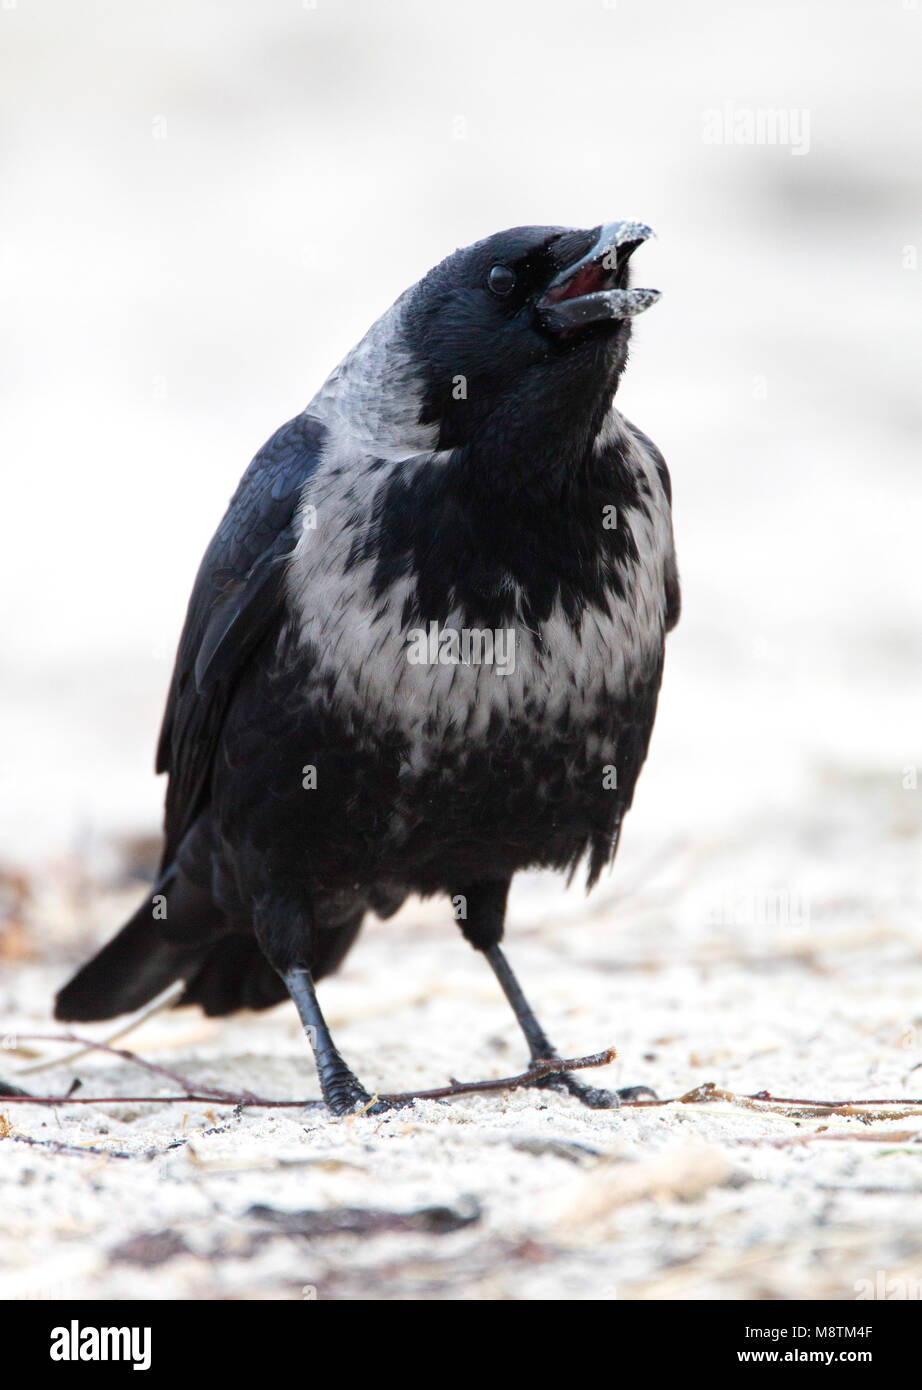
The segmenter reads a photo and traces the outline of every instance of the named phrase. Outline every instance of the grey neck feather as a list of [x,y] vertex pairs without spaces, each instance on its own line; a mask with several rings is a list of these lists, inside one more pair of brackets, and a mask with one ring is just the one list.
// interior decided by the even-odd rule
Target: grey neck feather
[[437,446],[438,426],[419,423],[423,392],[422,383],[402,329],[406,294],[372,325],[368,332],[333,371],[308,407],[309,412],[321,419],[341,442],[346,435],[361,451],[391,460],[429,452]]

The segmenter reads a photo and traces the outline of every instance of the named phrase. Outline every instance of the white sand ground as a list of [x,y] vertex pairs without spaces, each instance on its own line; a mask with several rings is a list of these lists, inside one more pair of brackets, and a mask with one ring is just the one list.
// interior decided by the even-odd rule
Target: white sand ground
[[[884,1276],[892,1292],[922,1279],[922,1108],[887,1107],[873,1117],[816,1115],[797,1107],[751,1111],[728,1101],[593,1113],[560,1095],[520,1091],[431,1102],[382,1118],[331,1119],[315,1110],[243,1111],[205,1104],[40,1107],[0,1102],[0,1117],[13,1126],[1,1146],[0,1297],[178,1298],[478,1298],[599,1299],[797,1297],[849,1300]],[[625,845],[621,893],[609,882],[588,902],[539,878],[524,881],[514,903],[508,948],[547,1027],[568,1056],[615,1044],[620,1059],[599,1076],[611,1084],[650,1083],[663,1096],[678,1096],[709,1082],[726,1091],[821,1099],[922,1098],[918,845],[902,788],[862,787],[873,820],[841,805],[797,826],[741,823],[732,839],[675,841],[663,854]],[[323,998],[340,1046],[368,1085],[389,1091],[517,1072],[524,1059],[513,1021],[487,971],[437,904],[415,905],[389,923],[372,923],[340,975],[323,985]],[[214,1023],[189,1010],[150,1018],[126,1043],[148,1058],[204,1083],[288,1099],[317,1096],[316,1076],[290,1005]],[[22,1033],[48,1030],[47,999],[61,969],[36,960],[4,975],[0,1001],[7,1081],[28,1061],[22,1048],[53,1056],[70,1050],[19,1041]],[[58,1095],[79,1075],[84,1095],[157,1095],[170,1087],[133,1067],[97,1054],[21,1081]],[[760,902],[726,884],[764,883],[766,841],[782,861],[809,851],[809,882],[796,902],[763,889]],[[34,904],[58,955],[78,959],[87,936],[50,882]],[[97,931],[129,903],[125,893],[83,899]],[[285,1223],[255,1207],[282,1213],[328,1213],[333,1228]],[[452,1213],[412,1219],[407,1215],[434,1206]],[[407,1218],[388,1227],[383,1211]]]

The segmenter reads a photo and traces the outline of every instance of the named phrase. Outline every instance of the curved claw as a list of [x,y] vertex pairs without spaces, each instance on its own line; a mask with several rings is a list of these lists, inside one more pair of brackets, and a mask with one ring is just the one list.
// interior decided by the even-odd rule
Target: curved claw
[[649,1100],[657,1101],[659,1098],[657,1094],[654,1090],[646,1086],[641,1085],[637,1086],[629,1087],[619,1089],[618,1094],[621,1100],[627,1102]]
[[656,1093],[646,1086],[629,1087],[613,1091],[588,1085],[572,1074],[567,1072],[552,1074],[535,1083],[538,1087],[552,1089],[569,1094],[591,1109],[618,1109],[623,1101],[627,1102],[645,1099],[657,1099]]
[[377,1095],[371,1096],[359,1082],[354,1085],[344,1085],[337,1087],[335,1091],[331,1090],[325,1097],[326,1104],[331,1113],[338,1117],[354,1116],[358,1117],[366,1115],[376,1117],[407,1107],[409,1102],[384,1098]]

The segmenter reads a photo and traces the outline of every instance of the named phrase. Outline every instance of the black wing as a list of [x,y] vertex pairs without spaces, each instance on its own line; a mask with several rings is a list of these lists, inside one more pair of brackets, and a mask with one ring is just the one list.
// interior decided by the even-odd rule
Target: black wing
[[205,802],[215,750],[231,695],[254,649],[280,615],[283,602],[284,561],[296,545],[296,517],[301,487],[316,467],[326,428],[312,416],[300,415],[281,427],[257,454],[244,475],[207,550],[196,577],[179,646],[158,745],[156,770],[170,773],[166,800],[164,868],[168,865]]

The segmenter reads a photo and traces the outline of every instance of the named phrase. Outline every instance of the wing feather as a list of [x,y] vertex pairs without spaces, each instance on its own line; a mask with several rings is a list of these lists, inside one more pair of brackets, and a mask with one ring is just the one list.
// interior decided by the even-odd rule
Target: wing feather
[[171,862],[179,844],[205,804],[215,752],[229,702],[253,652],[284,612],[284,565],[296,542],[297,512],[302,486],[316,468],[326,428],[310,415],[302,414],[281,427],[258,453],[244,475],[205,554],[194,585],[179,646],[158,745],[156,771],[169,773],[166,807],[164,866]]

